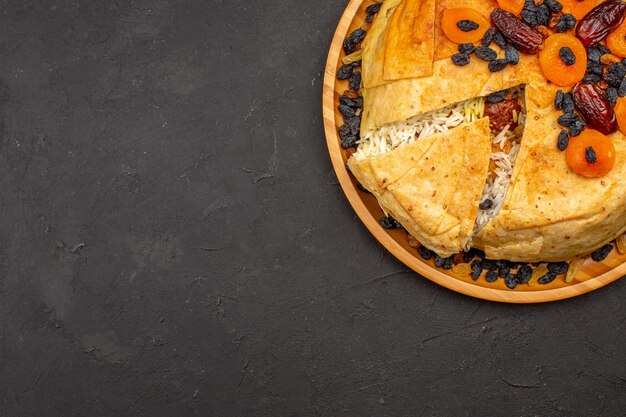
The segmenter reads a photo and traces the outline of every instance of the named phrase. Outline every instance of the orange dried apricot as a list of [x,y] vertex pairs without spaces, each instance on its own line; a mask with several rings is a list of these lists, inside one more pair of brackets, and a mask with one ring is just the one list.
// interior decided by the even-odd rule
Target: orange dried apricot
[[622,133],[626,135],[626,98],[619,98],[614,108],[614,111],[616,116],[619,129]]
[[626,20],[625,20],[607,36],[606,40],[607,46],[613,54],[618,56],[622,58],[626,58]]
[[593,178],[601,177],[610,172],[614,165],[615,161],[615,148],[610,138],[597,131],[587,128],[578,136],[570,138],[569,144],[566,153],[566,159],[569,166],[576,173],[586,177]]
[[[546,39],[544,43],[544,47],[539,53],[539,60],[540,66],[545,77],[550,81],[560,86],[568,86],[573,85],[582,80],[586,72],[587,58],[586,50],[580,41],[575,37],[568,34],[553,34]],[[575,58],[575,62],[566,64],[563,59],[563,52],[567,50],[562,48],[568,48]]]
[[563,13],[568,13],[573,15],[578,22],[581,19],[596,6],[604,0],[561,0],[560,2],[563,6]]
[[457,43],[473,43],[481,40],[490,26],[489,22],[484,16],[474,9],[468,8],[451,8],[443,10],[441,23],[444,34],[451,41]]
[[516,15],[520,15],[521,12],[524,6],[524,0],[497,0],[497,2],[500,8]]

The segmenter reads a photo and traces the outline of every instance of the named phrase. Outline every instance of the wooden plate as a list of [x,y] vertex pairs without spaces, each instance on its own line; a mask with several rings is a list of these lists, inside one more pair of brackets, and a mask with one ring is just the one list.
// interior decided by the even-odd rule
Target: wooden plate
[[501,278],[495,283],[488,283],[481,277],[476,283],[469,277],[462,277],[452,272],[436,269],[432,263],[423,261],[417,254],[416,250],[408,245],[406,232],[402,230],[386,230],[378,223],[383,214],[374,197],[357,189],[355,180],[346,169],[347,153],[341,148],[337,130],[343,122],[342,117],[337,108],[339,96],[348,89],[347,81],[336,80],[336,74],[344,55],[342,44],[345,37],[354,30],[360,27],[366,27],[365,18],[365,8],[375,2],[371,0],[351,0],[342,17],[333,38],[329,53],[325,72],[323,92],[323,111],[325,132],[330,156],[339,181],[349,201],[364,224],[383,246],[402,262],[419,274],[449,289],[472,296],[493,301],[516,303],[532,303],[553,301],[576,296],[600,288],[626,275],[626,255],[618,255],[615,249],[604,262],[596,263],[589,259],[571,283],[566,283],[561,275],[549,285],[520,285],[514,290],[508,289]]

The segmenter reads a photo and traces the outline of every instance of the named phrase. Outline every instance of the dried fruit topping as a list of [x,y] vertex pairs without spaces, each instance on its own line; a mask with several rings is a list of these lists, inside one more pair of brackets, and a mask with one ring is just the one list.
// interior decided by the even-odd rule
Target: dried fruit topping
[[593,164],[597,163],[598,162],[596,153],[592,146],[589,146],[585,148],[585,158],[588,163]]
[[362,29],[356,29],[344,40],[343,45],[344,50],[347,56],[356,50],[358,45],[362,42],[366,35],[366,31]]
[[532,274],[528,282],[530,286],[532,286],[537,283],[539,279],[549,272],[546,265],[542,264],[538,266],[532,271]]
[[359,90],[361,83],[361,72],[359,71],[354,71],[349,80],[349,88],[353,90]]
[[563,12],[573,15],[576,19],[580,20],[590,11],[604,0],[561,0],[563,7]]
[[392,217],[391,216],[387,216],[380,219],[380,223],[383,228],[388,229],[397,229],[402,228],[402,225],[396,220]]
[[443,32],[448,39],[456,43],[473,43],[481,40],[490,26],[486,18],[476,10],[469,8],[450,8],[443,11],[441,23]]
[[564,151],[567,149],[569,142],[569,136],[565,130],[563,128],[559,134],[557,142],[557,146],[560,151]]
[[495,28],[494,27],[490,27],[485,33],[482,40],[482,45],[486,47],[490,46],[493,41],[495,36],[497,32]]
[[350,78],[353,72],[353,68],[352,65],[347,64],[349,65],[344,65],[340,67],[337,74],[337,78],[340,80],[344,80]]
[[618,98],[618,91],[617,89],[613,87],[608,87],[605,92],[605,96],[610,105],[614,107],[616,105]]
[[613,245],[611,244],[606,244],[592,253],[591,257],[594,261],[599,262],[605,260],[613,249]]
[[373,14],[375,14],[379,12],[381,8],[382,4],[382,2],[380,3],[375,3],[367,7],[365,11],[368,15]]
[[533,271],[532,267],[528,265],[527,265],[520,267],[516,275],[516,280],[518,284],[523,284],[528,283],[531,278]]
[[517,125],[514,114],[520,114],[520,106],[517,100],[509,99],[494,104],[490,104],[488,100],[485,104],[485,108],[484,112],[485,116],[489,117],[491,129],[495,131],[501,131],[507,124],[512,131]]
[[455,256],[451,256],[447,258],[443,258],[438,255],[435,255],[435,265],[436,267],[448,270],[452,268],[454,264],[453,261]]
[[486,98],[486,101],[491,104],[496,104],[501,102],[504,101],[509,93],[508,90],[502,90],[504,91],[500,91],[489,94]]
[[472,270],[471,266],[467,263],[459,263],[452,268],[452,271],[457,274],[463,276],[469,276],[472,271]]
[[505,58],[508,63],[513,65],[517,65],[519,62],[519,52],[513,47],[509,45],[508,45],[505,50]]
[[488,271],[486,274],[485,278],[487,282],[491,283],[497,281],[498,277],[498,273],[495,271]]
[[508,62],[504,59],[497,59],[492,61],[488,63],[488,68],[490,72],[498,72],[504,69],[508,64]]
[[470,43],[464,43],[458,45],[458,51],[461,53],[466,53],[470,54],[474,52],[475,48],[474,44]]
[[458,66],[464,66],[469,64],[470,60],[470,55],[467,53],[459,53],[452,55],[451,59],[454,64]]
[[422,259],[426,260],[430,260],[434,255],[434,253],[430,250],[424,246],[420,246],[417,250],[418,253]]
[[576,35],[582,42],[585,47],[589,46],[600,41],[606,37],[611,30],[620,25],[624,17],[624,13],[626,10],[626,3],[621,0],[607,0],[594,8],[580,20],[576,30]]
[[626,254],[626,233],[625,233],[621,235],[616,239],[616,246],[618,253],[622,255]]
[[544,285],[551,283],[557,276],[555,273],[549,272],[547,273],[538,279],[538,283]]
[[544,0],[543,4],[547,6],[551,13],[556,13],[561,12],[562,8],[563,10],[563,5],[559,2],[556,0]]
[[502,9],[518,16],[521,12],[524,7],[525,0],[497,0],[498,6]]
[[495,8],[491,14],[491,19],[500,32],[513,47],[519,51],[529,54],[533,54],[537,53],[539,47],[543,41],[543,37],[540,32],[530,26],[512,14],[501,9]]
[[585,120],[588,126],[606,135],[610,134],[616,131],[618,127],[615,114],[611,105],[602,92],[598,88],[593,85],[577,83],[572,90],[572,94],[576,108],[581,114]]
[[544,48],[539,53],[539,60],[540,66],[545,77],[550,81],[560,86],[566,86],[573,85],[582,80],[585,75],[587,64],[587,55],[584,47],[580,41],[573,36],[566,34],[553,34],[545,40]]
[[511,274],[508,274],[505,278],[505,285],[510,289],[514,289],[518,286],[515,275]]
[[626,135],[626,98],[619,98],[614,108],[619,129],[622,133]]
[[567,32],[567,30],[573,29],[576,25],[576,19],[572,14],[566,13],[564,14],[563,14],[558,22],[555,27],[555,31],[559,33],[563,33]]
[[502,48],[506,48],[507,45],[507,41],[503,35],[499,32],[497,32],[494,37],[494,42],[499,46]]
[[487,210],[493,207],[493,201],[490,199],[486,199],[479,204],[479,209],[482,210]]
[[570,262],[569,268],[566,274],[565,282],[569,283],[572,282],[577,273],[579,272],[582,267],[584,263],[584,259],[582,258],[576,258]]
[[491,62],[497,58],[497,52],[494,50],[490,48],[482,46],[478,46],[475,51],[475,55],[480,59],[487,62]]
[[556,94],[554,102],[554,105],[557,110],[562,110],[563,106],[563,101],[564,95],[563,91],[559,89]]
[[[607,174],[613,168],[615,161],[615,148],[610,138],[597,131],[590,129],[586,129],[577,137],[571,138],[566,153],[567,162],[570,168],[576,173],[586,177],[593,178],[601,177]],[[591,157],[587,149],[592,146],[596,162],[591,162],[587,159]]]
[[607,47],[610,49],[613,54],[618,56],[622,58],[626,58],[626,22],[622,22],[619,26],[612,31],[606,38]]

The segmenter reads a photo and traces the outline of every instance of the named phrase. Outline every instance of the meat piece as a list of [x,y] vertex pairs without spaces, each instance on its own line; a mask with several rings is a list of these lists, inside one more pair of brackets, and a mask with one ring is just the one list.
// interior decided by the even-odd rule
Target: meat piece
[[513,111],[519,116],[520,108],[519,104],[516,100],[508,99],[498,103],[492,104],[486,101],[485,104],[485,114],[490,120],[490,127],[494,132],[499,132],[507,125],[509,125],[509,129],[511,130],[517,127],[517,116],[514,117]]

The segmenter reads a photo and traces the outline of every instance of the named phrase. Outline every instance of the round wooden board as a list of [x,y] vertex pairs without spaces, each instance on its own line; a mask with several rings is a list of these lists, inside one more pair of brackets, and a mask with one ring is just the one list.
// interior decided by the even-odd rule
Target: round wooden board
[[348,89],[347,81],[336,80],[336,74],[344,55],[342,44],[345,37],[355,29],[368,26],[365,22],[365,8],[376,2],[371,0],[351,0],[342,16],[332,41],[325,71],[323,91],[323,111],[325,132],[330,156],[339,181],[349,201],[364,224],[383,246],[402,262],[419,274],[449,289],[471,296],[493,301],[515,303],[536,303],[560,300],[586,293],[606,285],[626,275],[626,255],[618,255],[615,249],[605,261],[598,263],[588,259],[581,270],[571,283],[566,283],[561,275],[549,285],[520,285],[514,290],[507,289],[502,279],[490,284],[482,277],[477,281],[472,281],[470,277],[463,277],[455,274],[451,271],[445,271],[435,268],[432,262],[425,262],[417,254],[416,250],[408,245],[407,236],[405,230],[386,230],[378,223],[383,214],[374,197],[357,189],[355,180],[346,169],[347,153],[341,148],[337,130],[343,122],[342,117],[337,108],[339,96]]

